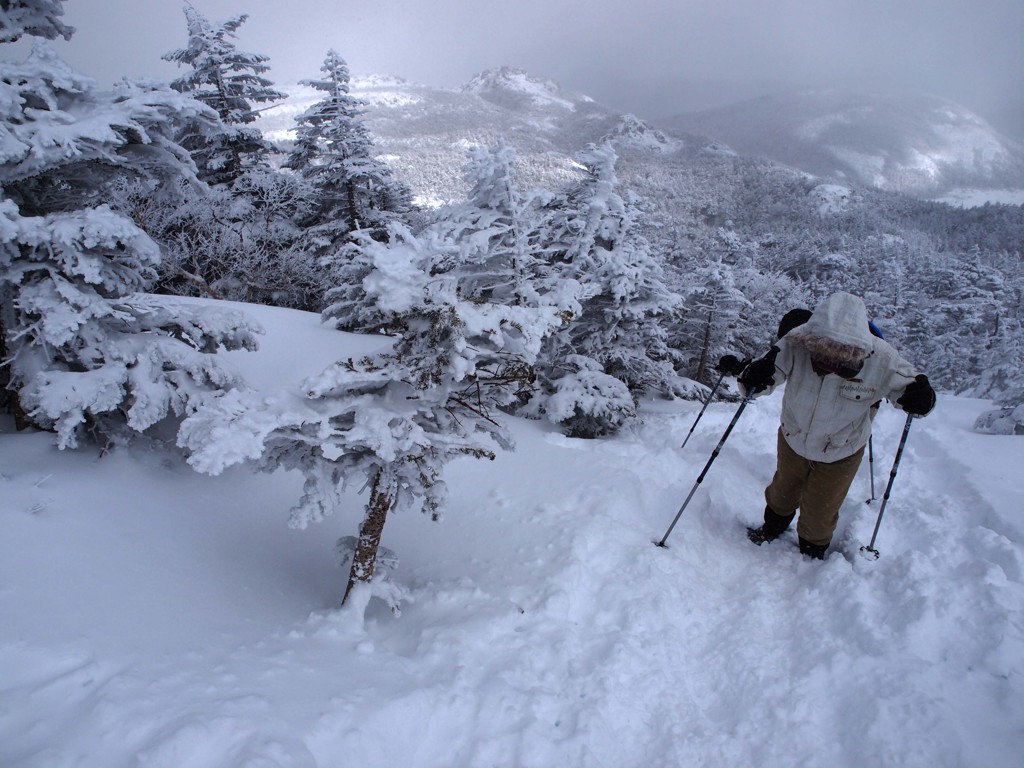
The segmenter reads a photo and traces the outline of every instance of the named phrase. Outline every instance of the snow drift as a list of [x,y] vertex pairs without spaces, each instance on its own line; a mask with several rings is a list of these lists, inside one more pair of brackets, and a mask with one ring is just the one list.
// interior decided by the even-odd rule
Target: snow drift
[[[285,524],[302,482],[295,474],[261,475],[236,467],[217,477],[200,476],[163,448],[143,444],[99,458],[91,449],[57,452],[51,435],[0,432],[0,764],[8,768],[91,766],[161,768],[582,766],[879,765],[1011,768],[1024,752],[1024,612],[1022,439],[971,431],[984,401],[942,396],[935,414],[915,422],[877,541],[879,561],[859,556],[875,521],[866,463],[845,505],[833,550],[823,563],[800,557],[792,535],[757,549],[745,540],[744,526],[758,521],[771,471],[780,397],[774,394],[749,406],[664,550],[653,546],[697,476],[737,406],[712,403],[684,452],[678,449],[700,405],[685,401],[644,403],[640,418],[615,439],[568,439],[540,422],[511,421],[519,449],[486,463],[461,458],[448,469],[452,503],[440,524],[418,514],[391,518],[383,541],[401,560],[391,577],[410,593],[400,618],[373,600],[364,613],[336,609],[345,577],[332,554],[336,538],[354,533],[364,500],[357,498],[324,522],[299,532]],[[244,377],[269,393],[296,383],[331,362],[380,343],[323,328],[314,315],[260,307],[246,308],[267,333],[260,352],[225,355]],[[874,469],[880,496],[904,419],[887,406],[876,420]]]

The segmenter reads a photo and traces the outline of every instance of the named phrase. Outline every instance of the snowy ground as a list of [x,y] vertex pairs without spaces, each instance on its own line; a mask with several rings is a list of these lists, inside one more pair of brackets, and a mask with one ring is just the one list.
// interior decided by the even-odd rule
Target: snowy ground
[[[415,597],[398,618],[374,602],[364,618],[336,609],[345,575],[333,562],[334,539],[356,532],[358,503],[304,532],[285,527],[301,481],[296,475],[254,475],[242,468],[206,478],[159,450],[57,452],[45,434],[14,434],[8,421],[0,426],[0,764],[6,768],[371,768],[782,766],[898,766],[1019,768],[1024,750],[1024,438],[975,435],[969,427],[987,402],[945,397],[934,414],[914,424],[877,542],[881,559],[868,562],[857,551],[869,540],[879,504],[870,505],[867,464],[843,510],[835,549],[823,564],[799,556],[792,536],[757,549],[742,531],[761,517],[763,487],[771,475],[779,395],[751,404],[663,550],[655,547],[736,409],[734,404],[713,404],[682,452],[698,403],[648,403],[642,421],[614,440],[572,441],[534,422],[514,422],[519,449],[492,462],[463,461],[450,467],[453,501],[443,523],[402,515],[389,521],[384,540],[403,560],[396,575]],[[261,354],[232,356],[261,387],[315,372],[329,356],[378,343],[321,329],[311,315],[259,309],[268,331]],[[876,480],[880,497],[905,419],[894,409],[883,409],[875,430]]]

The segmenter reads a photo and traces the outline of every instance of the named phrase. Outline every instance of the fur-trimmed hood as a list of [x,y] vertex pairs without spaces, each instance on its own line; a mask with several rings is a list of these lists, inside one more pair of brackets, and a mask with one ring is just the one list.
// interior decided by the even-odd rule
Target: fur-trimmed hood
[[838,292],[828,297],[819,304],[808,321],[789,333],[787,338],[816,354],[844,364],[856,366],[869,356],[873,348],[866,307],[860,298],[850,293]]
[[[863,300],[848,293],[836,293],[822,302],[804,325],[794,328],[777,343],[771,387],[754,394],[769,394],[778,386],[785,385],[781,416],[781,433],[790,448],[809,461],[831,463],[852,455],[865,446],[870,436],[875,404],[887,400],[896,403],[918,372],[885,341],[871,334]],[[828,366],[815,357],[846,363],[842,366]]]

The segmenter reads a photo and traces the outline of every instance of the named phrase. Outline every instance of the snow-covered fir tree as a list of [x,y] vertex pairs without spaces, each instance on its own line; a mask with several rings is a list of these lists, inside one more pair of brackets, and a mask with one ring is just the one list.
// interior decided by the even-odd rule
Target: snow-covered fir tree
[[669,328],[672,347],[681,350],[692,350],[683,363],[685,374],[696,381],[707,383],[712,376],[711,371],[716,361],[725,353],[745,357],[737,342],[735,334],[739,316],[750,304],[736,285],[735,274],[729,265],[722,263],[720,256],[686,270],[686,287],[681,305]]
[[981,415],[974,426],[981,431],[1008,434],[1024,435],[1024,376],[1020,375],[1024,367],[1024,287],[1004,286],[1002,293],[1004,301],[997,318],[996,329],[989,338],[981,355],[981,365],[982,371],[978,385],[971,394],[975,396],[992,398],[1000,408]]
[[459,247],[450,258],[435,267],[441,271],[459,271],[461,288],[467,298],[509,304],[535,306],[555,287],[553,280],[543,278],[549,271],[537,241],[539,218],[537,208],[543,196],[539,191],[523,192],[515,179],[517,159],[515,151],[503,138],[493,148],[477,147],[470,151],[470,162],[463,168],[463,176],[469,190],[465,203],[450,206],[439,213],[438,219],[432,226]]
[[257,106],[281,100],[285,94],[273,89],[272,82],[262,75],[269,70],[267,55],[239,51],[234,41],[238,29],[249,17],[244,14],[213,24],[190,4],[184,7],[189,39],[186,47],[170,51],[162,58],[188,68],[186,73],[172,82],[173,89],[189,94],[216,112],[221,124],[212,127],[206,122],[191,123],[179,137],[179,142],[191,152],[203,181],[212,184],[232,184],[248,170],[263,166],[273,147],[253,125],[257,115]]
[[[456,282],[461,297],[471,301],[529,307],[552,306],[566,319],[579,313],[578,283],[570,279],[554,279],[537,243],[538,203],[547,196],[539,190],[523,193],[515,181],[516,153],[501,139],[493,148],[477,147],[470,150],[470,160],[462,171],[469,192],[467,200],[437,209],[423,226],[418,237],[435,243],[432,273],[445,275]],[[345,328],[373,331],[395,329],[398,318],[364,288],[374,269],[372,232],[359,230],[346,267],[339,272],[338,285],[328,294],[334,302],[323,314]]]
[[743,296],[745,309],[739,313],[736,323],[730,334],[735,345],[731,350],[735,355],[740,352],[758,355],[764,353],[776,338],[780,320],[789,310],[816,306],[803,286],[797,283],[786,275],[750,267],[735,269],[734,275],[735,285]]
[[141,225],[163,247],[166,257],[160,266],[158,289],[163,292],[262,303],[309,310],[321,310],[327,283],[324,270],[300,246],[302,227],[317,209],[316,192],[304,178],[274,169],[267,159],[273,148],[254,124],[259,105],[284,98],[263,75],[268,69],[266,56],[238,51],[234,42],[235,32],[247,18],[244,14],[214,25],[192,6],[185,6],[189,35],[188,46],[164,56],[190,70],[171,84],[173,88],[196,99],[216,112],[216,120],[188,121],[179,131],[178,138],[191,152],[203,184],[187,184],[182,190],[182,200],[169,208],[148,197],[146,188],[127,185],[117,191],[111,203]]
[[[460,297],[470,301],[533,308],[552,307],[565,322],[583,311],[578,299],[580,284],[574,279],[553,273],[551,266],[543,257],[543,244],[539,242],[539,205],[551,195],[540,190],[521,191],[516,180],[516,153],[503,139],[492,147],[475,147],[470,150],[470,160],[462,170],[468,193],[467,200],[437,209],[421,230],[417,238],[435,243],[432,273],[445,276],[457,285]],[[345,313],[349,326],[375,330],[393,327],[397,320],[384,304],[366,292],[363,286],[374,268],[372,256],[358,248],[352,261],[350,275],[358,274],[358,280],[345,281],[331,295],[342,298],[324,315],[331,317]],[[369,244],[372,240],[368,233],[360,231],[361,245]]]
[[670,245],[666,278],[670,286],[683,297],[682,304],[668,323],[670,343],[679,353],[679,373],[707,384],[719,378],[712,368],[723,354],[732,354],[742,359],[760,356],[773,341],[780,317],[792,308],[813,306],[806,289],[782,273],[758,266],[751,256],[757,249],[725,229],[719,228],[702,237],[675,241]]
[[[915,362],[943,385],[962,391],[972,388],[966,383],[979,381],[971,371],[981,371],[985,366],[985,351],[998,331],[1002,318],[1003,284],[997,272],[981,264],[977,258],[937,254],[916,266],[912,286],[907,289],[908,305],[902,314],[902,335],[916,352]],[[988,387],[985,396],[999,396],[997,392]]]
[[324,98],[311,107],[297,119],[296,140],[286,164],[311,182],[319,197],[311,236],[322,241],[320,248],[333,253],[348,240],[349,233],[359,230],[370,230],[382,238],[386,236],[387,224],[409,211],[410,193],[407,187],[395,178],[387,164],[375,157],[373,141],[361,118],[365,105],[350,93],[350,75],[347,64],[337,52],[330,50],[321,68],[324,77],[301,82],[325,94]]
[[1019,373],[1024,367],[1024,309],[1021,304],[1021,292],[1018,288],[1016,302],[1009,309],[1001,314],[996,331],[989,339],[982,353],[982,372],[979,384],[971,394],[980,397],[993,397],[1005,404],[1013,404],[1024,403],[1024,378]]
[[569,324],[547,340],[538,369],[540,391],[526,409],[563,425],[572,435],[592,437],[614,431],[633,414],[637,397],[643,394],[672,394],[679,386],[663,320],[677,309],[679,296],[666,288],[663,269],[638,227],[643,214],[635,197],[618,193],[615,171],[617,156],[610,144],[591,146],[576,157],[583,174],[581,180],[547,203],[538,241],[550,266],[550,279],[576,281],[581,287],[581,311]]
[[70,39],[75,30],[62,22],[60,18],[64,15],[63,0],[5,0],[0,6],[0,43],[17,42],[23,35],[52,40],[58,38]]
[[369,500],[356,542],[345,597],[362,585],[360,601],[375,593],[395,605],[400,596],[375,570],[381,533],[388,513],[417,508],[439,517],[447,495],[442,475],[445,464],[458,456],[493,457],[493,449],[511,442],[496,409],[509,405],[529,378],[543,338],[559,321],[554,310],[471,301],[462,297],[456,277],[434,273],[433,266],[450,245],[430,231],[420,238],[395,221],[385,243],[369,239],[363,248],[374,264],[364,288],[384,311],[400,318],[401,333],[390,348],[360,360],[344,360],[302,384],[302,394],[262,402],[241,392],[230,393],[199,410],[184,423],[179,439],[192,452],[190,462],[201,471],[217,473],[230,464],[250,460],[266,472],[288,467],[304,472],[305,493],[293,512],[293,525],[304,526],[336,510],[342,489],[351,484],[369,490]]
[[286,165],[298,172],[312,186],[317,204],[306,221],[298,247],[307,259],[323,266],[331,272],[333,285],[326,297],[325,317],[346,330],[373,331],[387,326],[366,299],[361,285],[369,269],[367,256],[361,251],[365,242],[386,239],[390,222],[404,220],[411,207],[411,196],[407,187],[394,177],[386,164],[374,156],[373,140],[362,122],[363,104],[350,93],[350,75],[346,62],[332,49],[321,66],[322,78],[303,82],[326,95],[299,117],[295,144]]
[[[16,412],[26,411],[33,423],[56,430],[60,447],[74,446],[86,428],[106,438],[149,428],[171,413],[182,414],[212,391],[235,383],[211,353],[220,347],[237,348],[254,344],[251,330],[238,314],[168,305],[144,293],[150,285],[161,256],[157,245],[131,221],[102,203],[112,188],[127,178],[147,185],[153,198],[173,197],[195,171],[187,152],[172,140],[175,129],[184,120],[213,118],[204,106],[167,87],[123,81],[110,92],[99,92],[92,80],[72,70],[42,41],[37,39],[25,62],[0,61],[0,186],[0,284],[9,386],[17,394]],[[56,17],[55,3],[4,4],[0,17],[11,38],[18,20],[38,18],[25,10],[40,4]],[[34,22],[20,33],[38,30],[51,37],[61,30]]]

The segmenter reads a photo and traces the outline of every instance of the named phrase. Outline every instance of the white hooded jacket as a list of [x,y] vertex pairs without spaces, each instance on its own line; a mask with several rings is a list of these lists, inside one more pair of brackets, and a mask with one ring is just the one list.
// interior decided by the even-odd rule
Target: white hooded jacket
[[[771,392],[785,381],[781,421],[782,434],[790,447],[798,454],[812,461],[833,462],[848,457],[866,445],[871,432],[872,406],[885,398],[895,402],[917,375],[915,369],[886,342],[870,333],[866,309],[862,300],[852,294],[839,292],[824,300],[805,324],[791,331],[776,344],[779,350],[775,363],[774,384],[763,393]],[[854,366],[863,360],[862,368],[854,377],[846,379],[834,374],[818,375],[811,366],[811,351]]]

